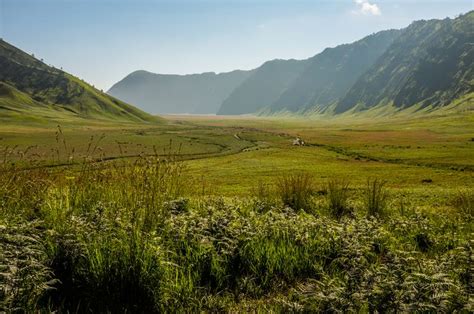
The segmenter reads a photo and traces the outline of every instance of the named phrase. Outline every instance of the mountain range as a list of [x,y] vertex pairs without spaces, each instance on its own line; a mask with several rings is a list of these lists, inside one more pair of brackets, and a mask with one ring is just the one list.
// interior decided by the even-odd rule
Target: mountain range
[[239,85],[252,75],[253,71],[236,71],[218,74],[211,72],[199,74],[183,75],[176,75],[156,74],[141,70],[132,73],[116,84],[108,91],[109,94],[130,103],[138,104],[143,110],[153,113],[188,113],[199,114],[214,113],[218,111],[222,103],[235,87]]
[[134,72],[113,86],[107,93],[120,99],[132,103],[149,112],[158,113],[197,113],[238,114],[292,112],[305,113],[314,112],[336,114],[352,111],[360,111],[383,106],[392,106],[398,110],[414,106],[418,108],[444,106],[465,95],[474,92],[474,10],[453,19],[415,21],[405,29],[381,31],[354,42],[327,49],[307,60],[272,60],[251,71],[237,71],[219,74],[211,73],[188,75],[163,75],[140,71]]
[[269,114],[290,112],[301,114],[323,113],[328,115],[365,111],[374,108],[386,108],[397,111],[409,108],[443,108],[452,103],[467,103],[471,105],[474,93],[474,10],[453,19],[415,21],[405,29],[381,31],[352,43],[326,49],[313,57],[303,60],[271,60],[253,70],[185,75],[156,74],[144,71],[135,71],[116,84],[106,93],[70,74],[46,64],[3,40],[0,40],[0,120],[16,119],[21,121],[32,120],[56,121],[74,119],[158,123],[164,120],[145,112],[161,113],[223,114],[227,115],[265,113]]
[[341,113],[357,106],[358,110],[383,105],[392,105],[398,108],[405,108],[415,105],[422,107],[431,106],[445,106],[461,96],[474,91],[474,11],[454,19],[419,21],[413,23],[403,31],[387,50],[367,72],[362,75],[338,104],[335,109],[335,113]]

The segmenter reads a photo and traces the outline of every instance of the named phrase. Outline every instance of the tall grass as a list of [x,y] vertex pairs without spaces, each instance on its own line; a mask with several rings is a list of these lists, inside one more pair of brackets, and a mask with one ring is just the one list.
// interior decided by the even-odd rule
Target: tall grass
[[345,180],[337,179],[333,179],[328,181],[326,189],[327,190],[326,197],[328,205],[328,210],[330,214],[334,217],[338,219],[352,212],[348,204],[349,196],[349,182]]
[[158,309],[163,272],[161,262],[163,252],[152,235],[143,233],[138,230],[122,230],[118,229],[102,231],[83,229],[89,234],[79,234],[79,238],[69,243],[62,238],[51,239],[50,255],[51,261],[50,266],[59,281],[49,293],[44,295],[43,302],[49,304],[55,308],[82,310],[93,309],[102,312],[156,312]]
[[0,207],[4,212],[4,214],[10,214],[16,216],[20,213],[26,217],[33,217],[38,212],[46,198],[48,189],[52,182],[49,172],[45,169],[40,168],[27,171],[22,169],[20,162],[3,161],[0,165]]
[[25,222],[14,224],[3,221],[0,215],[0,312],[36,312],[38,304],[43,295],[50,291],[57,282],[53,277],[51,270],[47,266],[47,256],[43,249],[41,239],[42,235],[37,228],[39,227],[37,222]]
[[259,180],[256,185],[251,191],[251,197],[253,200],[253,205],[255,209],[259,212],[266,212],[270,210],[276,206],[275,189],[274,185],[270,183],[266,183],[260,180]]
[[474,192],[471,190],[463,189],[465,190],[459,190],[453,198],[451,202],[454,208],[455,208],[463,214],[466,215],[466,218],[474,218]]
[[311,175],[304,173],[296,173],[279,177],[277,181],[277,192],[284,206],[287,206],[295,210],[311,210],[311,197],[314,193],[314,184]]
[[376,216],[381,217],[384,215],[387,203],[388,195],[385,188],[386,181],[375,178],[376,179],[368,179],[367,184],[365,191],[365,197],[364,201],[368,216]]

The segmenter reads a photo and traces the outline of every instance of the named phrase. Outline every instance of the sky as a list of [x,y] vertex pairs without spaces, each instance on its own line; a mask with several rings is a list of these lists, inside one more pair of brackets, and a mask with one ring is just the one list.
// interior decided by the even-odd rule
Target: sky
[[21,49],[55,66],[75,75],[100,88],[106,90],[133,71],[142,70],[158,73],[181,74],[231,71],[237,69],[252,69],[271,59],[304,59],[321,52],[324,48],[352,42],[380,30],[407,27],[413,20],[453,17],[474,9],[474,0],[440,0],[436,1],[392,0],[226,0],[0,0],[0,37]]

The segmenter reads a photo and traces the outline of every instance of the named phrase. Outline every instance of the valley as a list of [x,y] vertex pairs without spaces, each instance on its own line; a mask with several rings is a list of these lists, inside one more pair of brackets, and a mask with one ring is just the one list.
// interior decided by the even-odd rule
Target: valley
[[[395,5],[364,0],[340,2],[276,2],[270,7],[252,2],[202,2],[122,1],[116,5],[87,1],[49,1],[36,6],[26,0],[20,10],[15,2],[6,0],[5,8],[16,19],[9,19],[8,38],[25,45],[25,51],[0,38],[0,313],[473,313],[474,163],[474,10],[444,18],[413,20],[420,16],[445,16],[454,4],[423,5],[419,15],[412,15]],[[106,91],[26,51],[37,45],[38,52],[104,85],[117,81]],[[245,70],[191,74],[157,74],[141,68],[183,71],[207,66],[224,69],[237,68],[237,64],[253,65]],[[289,48],[294,40],[314,54],[306,59],[270,59]],[[329,19],[334,39],[326,38]],[[306,8],[320,18],[307,19]],[[269,14],[279,18],[266,19],[267,25],[259,21]],[[266,54],[277,43],[280,51]],[[37,12],[46,12],[33,25]],[[298,10],[297,19],[286,19]],[[337,44],[324,47],[318,41]],[[276,32],[281,22],[286,31]],[[254,61],[244,62],[241,53]],[[439,5],[443,12],[432,13]]]
[[[153,126],[132,124],[102,123],[98,124],[61,126],[61,138],[57,140],[57,125],[44,126],[0,127],[0,144],[4,150],[11,150],[10,158],[25,158],[32,156],[52,167],[56,163],[67,165],[70,158],[80,163],[86,155],[97,160],[129,159],[156,154],[165,157],[170,154],[185,162],[194,180],[204,173],[208,185],[214,187],[213,193],[228,195],[246,195],[257,181],[273,181],[278,176],[298,171],[309,172],[320,186],[332,176],[344,176],[360,186],[370,177],[383,177],[390,178],[394,187],[409,189],[415,187],[446,188],[472,185],[473,158],[474,141],[473,114],[461,112],[444,116],[401,118],[396,122],[396,117],[374,119],[360,118],[324,120],[314,118],[250,117],[245,118],[204,116],[164,116],[169,123]],[[305,146],[298,147],[291,144],[297,136],[305,140]],[[434,182],[429,185],[421,183],[423,179],[430,179]],[[90,146],[97,147],[92,155]]]

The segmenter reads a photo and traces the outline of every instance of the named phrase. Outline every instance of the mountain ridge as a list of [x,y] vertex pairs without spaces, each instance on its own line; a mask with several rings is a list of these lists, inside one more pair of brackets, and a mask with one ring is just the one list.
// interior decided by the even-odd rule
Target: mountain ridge
[[287,60],[279,59],[275,59],[266,62],[256,69],[254,73],[232,92],[223,102],[217,114],[243,114],[257,111],[273,104],[290,85],[292,81],[298,77],[307,65],[309,59],[303,60],[299,60],[291,59]]
[[[216,113],[225,97],[251,73],[251,71],[236,70],[222,73],[208,72],[182,75],[176,74],[158,74],[142,70],[138,70],[131,73],[111,87],[107,93],[118,98],[131,102],[139,104],[143,109],[153,113]],[[155,109],[158,102],[160,105],[160,110]]]
[[271,110],[278,110],[287,109],[291,111],[310,109],[325,109],[331,104],[339,100],[355,82],[359,76],[365,72],[387,48],[395,38],[399,36],[400,30],[387,30],[372,34],[352,43],[340,45],[332,48],[327,48],[320,53],[309,59],[309,65],[301,75],[292,83],[291,87],[282,94],[277,101],[271,105]]
[[365,108],[370,108],[380,104],[393,104],[397,107],[408,107],[419,103],[423,106],[431,105],[444,106],[463,95],[474,91],[474,10],[454,19],[432,20],[416,21],[409,25],[400,36],[380,58],[370,71],[362,75],[337,106],[334,112],[339,113],[348,110],[358,104]]
[[[474,90],[474,10],[454,18],[422,20],[415,21],[405,28],[398,30],[394,29],[377,32],[354,42],[326,49],[310,58],[301,60],[289,59],[276,59],[268,61],[252,71],[244,71],[239,81],[234,80],[219,96],[212,99],[212,110],[200,111],[198,107],[202,104],[191,99],[194,104],[191,111],[178,110],[174,113],[212,113],[233,115],[240,114],[272,114],[276,112],[321,113],[339,114],[351,110],[364,110],[381,105],[391,105],[404,108],[420,104],[420,108],[430,105],[442,107]],[[193,85],[200,91],[194,93],[204,100],[203,95],[214,89],[218,90],[220,85],[214,83],[214,87]],[[143,71],[135,71],[126,77],[154,75],[169,78],[173,75],[159,74]],[[189,87],[181,88],[177,85],[173,85],[173,94],[189,94]],[[179,76],[180,80],[187,77],[219,76],[212,72]],[[149,85],[148,90],[161,88],[165,90],[170,87],[159,83]],[[157,97],[151,105],[159,112],[162,105]],[[167,114],[177,107],[172,98],[165,100],[175,105],[167,107]],[[142,102],[138,98],[131,101],[143,107]],[[118,91],[108,92],[122,99]],[[138,86],[136,93],[143,94],[140,90],[143,86]],[[181,105],[190,107],[185,100]]]
[[[0,80],[2,92],[0,96],[0,109],[5,117],[14,112],[41,107],[41,112],[47,118],[49,114],[53,118],[58,117],[63,114],[85,119],[94,119],[117,120],[131,122],[150,122],[154,123],[164,121],[160,118],[154,117],[122,101],[105,94],[79,79],[63,71],[47,65],[41,61],[3,40],[0,40]],[[27,110],[24,115],[32,115],[31,110]]]

